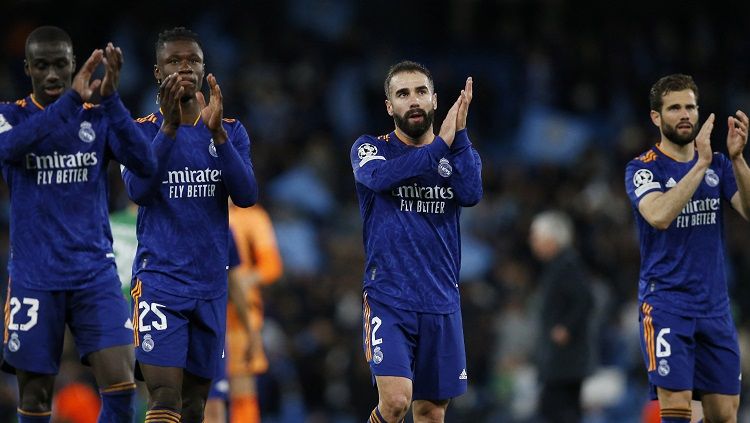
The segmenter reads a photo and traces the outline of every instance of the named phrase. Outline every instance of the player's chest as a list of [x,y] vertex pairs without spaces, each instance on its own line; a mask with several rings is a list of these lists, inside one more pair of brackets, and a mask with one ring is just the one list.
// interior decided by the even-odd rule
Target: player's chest
[[55,126],[45,139],[36,146],[34,152],[38,154],[52,154],[56,152],[59,154],[97,153],[98,155],[103,154],[107,141],[107,129],[106,120],[92,116],[82,116],[66,122],[61,122]]
[[[707,169],[701,181],[693,195],[693,198],[708,198],[706,197],[720,198],[721,192],[721,187],[723,182],[724,176],[718,169],[712,167]],[[666,192],[676,186],[689,171],[691,169],[687,167],[673,168],[663,169],[662,173],[661,182]]]
[[168,160],[170,167],[211,168],[218,168],[219,163],[217,150],[212,138],[207,130],[201,130],[201,128],[196,128],[183,134],[179,134],[170,152]]

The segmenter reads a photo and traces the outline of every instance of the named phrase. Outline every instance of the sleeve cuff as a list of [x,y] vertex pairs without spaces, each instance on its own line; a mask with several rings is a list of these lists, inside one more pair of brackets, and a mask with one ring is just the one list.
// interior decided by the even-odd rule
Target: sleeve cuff
[[66,93],[59,98],[54,104],[53,108],[65,122],[67,121],[83,103],[83,102],[79,94],[74,89],[69,89]]
[[437,156],[438,158],[442,157],[448,153],[450,149],[444,140],[440,136],[436,136],[432,143],[431,143],[425,147],[433,154]]
[[111,95],[107,97],[102,98],[102,105],[110,116],[111,116],[113,121],[130,120],[130,113],[125,107],[120,98],[119,94],[116,92]]
[[214,146],[218,155],[221,156],[226,156],[230,151],[234,150],[234,148],[231,144],[231,140],[232,139],[228,138],[227,139],[223,144],[218,145],[214,143]]
[[468,132],[466,128],[456,132],[454,141],[451,147],[452,150],[458,150],[467,147],[471,146],[472,144],[468,137]]

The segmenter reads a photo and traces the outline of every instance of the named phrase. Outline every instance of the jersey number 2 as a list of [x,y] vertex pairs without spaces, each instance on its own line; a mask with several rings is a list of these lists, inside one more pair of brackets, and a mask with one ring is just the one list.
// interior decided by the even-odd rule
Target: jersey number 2
[[382,338],[376,338],[376,333],[382,323],[381,319],[378,317],[373,317],[371,320],[371,324],[375,325],[374,326],[372,330],[371,341],[372,346],[375,346],[380,344],[383,342]]

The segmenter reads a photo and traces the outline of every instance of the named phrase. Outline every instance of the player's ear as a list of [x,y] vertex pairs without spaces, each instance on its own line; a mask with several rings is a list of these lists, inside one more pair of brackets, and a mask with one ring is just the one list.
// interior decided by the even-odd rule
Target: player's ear
[[652,122],[656,127],[661,128],[661,114],[655,110],[651,110],[650,115]]
[[438,103],[437,100],[437,93],[434,93],[432,97],[432,100],[433,110],[437,110]]
[[158,65],[154,65],[154,75],[160,85],[162,79],[160,70],[158,67]]
[[71,67],[72,71],[75,71],[76,67],[76,59],[75,55],[73,55],[71,61]]
[[29,65],[28,61],[25,58],[23,62],[24,72],[26,76],[30,76],[30,72]]
[[386,109],[389,116],[393,116],[394,112],[393,111],[393,107],[391,103],[387,98],[385,101],[385,103]]

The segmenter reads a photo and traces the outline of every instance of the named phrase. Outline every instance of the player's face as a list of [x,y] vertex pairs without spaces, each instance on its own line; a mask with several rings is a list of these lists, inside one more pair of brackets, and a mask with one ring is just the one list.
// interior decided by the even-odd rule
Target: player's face
[[34,98],[44,106],[53,102],[58,98],[71,86],[73,73],[75,69],[75,62],[71,45],[64,42],[39,42],[30,44],[26,52],[26,59],[24,65],[25,72],[31,79]]
[[177,72],[182,78],[181,84],[184,88],[184,95],[183,100],[188,100],[195,97],[195,93],[201,89],[204,72],[203,52],[197,43],[189,40],[177,40],[166,42],[158,52],[157,57],[157,63],[155,67],[155,74],[157,81],[161,81],[169,75]]
[[420,72],[403,72],[394,75],[390,81],[389,92],[390,96],[386,103],[388,114],[392,116],[397,127],[411,138],[418,138],[432,128],[434,113],[437,106],[437,96],[433,92],[428,77]]
[[689,144],[694,140],[699,130],[698,121],[699,116],[697,103],[694,92],[688,89],[683,91],[671,92],[663,96],[663,105],[658,117],[658,125],[664,137],[676,144],[681,146]]

